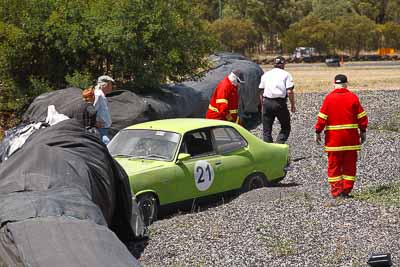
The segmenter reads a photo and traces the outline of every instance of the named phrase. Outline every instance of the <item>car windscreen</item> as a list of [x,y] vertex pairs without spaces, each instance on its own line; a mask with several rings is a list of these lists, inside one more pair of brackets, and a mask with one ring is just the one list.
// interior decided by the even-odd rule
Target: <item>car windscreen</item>
[[176,152],[180,139],[180,135],[176,133],[158,130],[125,129],[119,132],[108,145],[109,151],[113,157],[120,157],[139,158],[159,160],[172,161]]

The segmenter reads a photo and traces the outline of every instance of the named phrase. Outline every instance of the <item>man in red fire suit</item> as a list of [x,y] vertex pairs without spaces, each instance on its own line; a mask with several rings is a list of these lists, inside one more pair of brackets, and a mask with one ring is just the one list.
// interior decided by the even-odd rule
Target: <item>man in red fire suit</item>
[[238,123],[238,109],[239,99],[238,88],[240,84],[245,82],[243,73],[239,70],[234,70],[219,83],[215,89],[211,98],[206,115],[206,119],[213,119],[224,120]]
[[335,76],[334,83],[334,90],[326,96],[320,110],[315,128],[315,140],[319,145],[321,141],[321,132],[325,129],[325,150],[328,155],[328,179],[331,189],[331,194],[334,198],[339,197],[347,198],[353,187],[356,177],[356,173],[357,151],[361,149],[361,145],[366,139],[366,131],[368,123],[368,119],[366,113],[360,103],[358,97],[347,89],[347,76],[340,74]]

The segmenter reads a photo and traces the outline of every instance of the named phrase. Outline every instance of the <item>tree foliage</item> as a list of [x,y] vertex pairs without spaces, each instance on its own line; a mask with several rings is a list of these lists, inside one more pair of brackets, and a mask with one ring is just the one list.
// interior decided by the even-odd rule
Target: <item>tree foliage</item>
[[64,87],[68,84],[83,86],[92,83],[98,75],[109,73],[119,81],[119,87],[142,89],[153,88],[166,81],[179,81],[196,76],[198,70],[207,66],[206,56],[217,47],[231,51],[247,53],[255,48],[267,48],[268,52],[279,53],[282,46],[290,54],[296,46],[313,46],[323,53],[334,53],[337,49],[357,55],[363,50],[374,49],[381,46],[399,48],[400,0],[278,0],[118,0],[8,0],[0,2],[0,95],[3,102],[15,98],[21,99],[32,97],[42,92]]
[[287,51],[293,51],[297,47],[303,46],[310,47],[314,47],[322,53],[331,53],[334,47],[336,32],[335,24],[329,21],[319,19],[317,16],[309,15],[300,21],[292,25],[289,29],[284,35],[283,42]]
[[393,22],[389,22],[387,23],[379,26],[377,30],[379,33],[381,38],[380,41],[380,47],[390,47],[398,49],[400,49],[400,25]]
[[0,2],[0,60],[3,64],[0,72],[14,81],[18,88],[25,88],[26,94],[31,94],[33,89],[41,84],[51,88],[59,88],[66,85],[66,77],[89,75],[93,80],[96,76],[106,73],[110,74],[123,83],[138,88],[155,87],[166,80],[177,81],[197,75],[197,69],[207,65],[206,55],[211,52],[215,44],[206,30],[206,24],[192,8],[189,2],[182,0],[165,1],[161,0],[52,0],[15,0]]
[[219,41],[222,47],[221,48],[227,51],[234,52],[245,53],[245,50],[255,46],[261,40],[260,36],[254,27],[252,23],[248,20],[229,18],[224,18],[226,19],[217,20],[213,22],[210,26],[210,30],[216,37]]
[[313,8],[312,14],[317,17],[323,20],[328,20],[332,21],[339,17],[354,14],[354,10],[351,1],[345,0],[338,0],[334,1],[330,0],[313,0],[312,4]]
[[375,23],[371,20],[365,16],[354,15],[352,16],[346,16],[340,17],[337,21],[337,47],[343,50],[349,50],[354,56],[358,57],[362,49],[377,49],[377,42],[376,44],[377,37],[377,29]]
[[228,17],[232,17],[246,19],[252,21],[255,28],[260,36],[262,36],[264,40],[267,40],[269,48],[280,45],[276,42],[277,37],[281,36],[286,29],[293,23],[296,22],[311,11],[311,0],[300,0],[296,1],[286,0],[279,1],[263,0],[234,0],[230,1],[225,1],[224,10],[224,18]]
[[347,52],[357,57],[362,50],[374,50],[383,45],[391,47],[397,47],[396,37],[398,28],[396,22],[388,23],[381,26],[375,22],[383,5],[374,4],[370,1],[347,1],[343,0],[339,1],[313,0],[313,10],[310,15],[291,25],[284,35],[283,42],[287,51],[293,51],[294,48],[300,46],[308,46],[315,47],[320,53],[333,53],[338,50]]

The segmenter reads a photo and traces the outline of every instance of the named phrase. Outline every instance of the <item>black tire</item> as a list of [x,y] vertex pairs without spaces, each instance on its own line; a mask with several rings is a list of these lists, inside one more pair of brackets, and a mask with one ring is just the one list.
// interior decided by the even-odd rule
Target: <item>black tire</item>
[[254,174],[248,177],[247,177],[242,187],[242,192],[247,192],[256,189],[264,187],[266,183],[265,182],[265,178],[260,174]]
[[146,226],[150,225],[152,223],[156,220],[157,220],[159,206],[158,201],[155,195],[151,193],[146,193],[142,194],[137,197],[137,201],[139,208],[142,213],[144,222]]

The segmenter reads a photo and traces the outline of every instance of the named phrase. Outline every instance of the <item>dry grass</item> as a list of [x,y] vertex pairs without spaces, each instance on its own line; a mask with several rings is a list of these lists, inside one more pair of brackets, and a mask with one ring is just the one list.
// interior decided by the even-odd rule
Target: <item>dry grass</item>
[[[333,86],[332,82],[335,75],[338,74],[345,74],[349,80],[349,88],[352,90],[376,90],[389,89],[391,90],[400,89],[400,63],[394,66],[392,62],[361,62],[346,62],[340,67],[329,67],[324,64],[287,64],[285,69],[292,74],[295,84],[295,89],[297,93],[308,92],[327,92],[331,90]],[[262,67],[265,71],[271,69],[271,66],[263,65]]]

